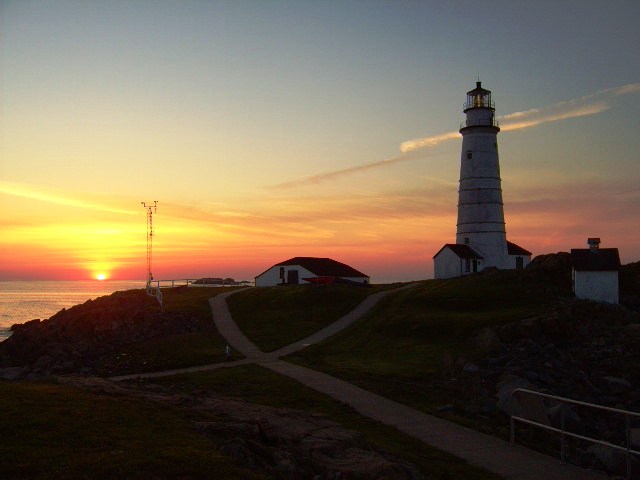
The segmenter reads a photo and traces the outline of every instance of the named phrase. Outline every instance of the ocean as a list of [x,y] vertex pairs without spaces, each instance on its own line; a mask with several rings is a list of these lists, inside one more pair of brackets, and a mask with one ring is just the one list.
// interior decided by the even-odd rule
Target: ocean
[[0,342],[12,334],[9,329],[14,323],[23,323],[35,319],[47,319],[62,309],[71,307],[89,300],[119,291],[146,287],[144,281],[106,281],[90,280],[86,281],[0,281]]

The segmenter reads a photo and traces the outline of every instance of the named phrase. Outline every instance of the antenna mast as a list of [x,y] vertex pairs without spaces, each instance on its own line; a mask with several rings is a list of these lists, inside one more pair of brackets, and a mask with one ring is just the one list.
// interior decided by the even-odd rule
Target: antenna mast
[[149,295],[158,297],[159,302],[162,304],[159,286],[156,292],[154,292],[151,283],[153,279],[152,268],[152,252],[153,230],[153,215],[157,210],[157,205],[158,201],[154,201],[153,204],[144,202],[141,202],[142,206],[147,210],[147,235],[146,239],[147,251],[146,249],[147,257],[147,277],[146,290]]

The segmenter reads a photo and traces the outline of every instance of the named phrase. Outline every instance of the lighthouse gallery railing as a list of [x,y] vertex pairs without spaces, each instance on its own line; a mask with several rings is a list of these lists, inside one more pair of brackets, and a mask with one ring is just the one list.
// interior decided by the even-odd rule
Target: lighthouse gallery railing
[[497,119],[492,118],[489,120],[485,119],[467,120],[460,124],[460,129],[467,127],[478,126],[488,126],[499,127],[499,123]]

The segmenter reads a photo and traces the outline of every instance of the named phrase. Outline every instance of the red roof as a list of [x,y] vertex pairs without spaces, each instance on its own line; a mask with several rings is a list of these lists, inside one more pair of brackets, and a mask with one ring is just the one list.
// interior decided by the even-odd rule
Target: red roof
[[596,249],[571,249],[571,260],[573,268],[577,271],[618,271],[620,266],[619,252],[617,248],[600,248]]
[[528,256],[532,255],[532,253],[525,249],[511,242],[507,241],[508,254],[511,255],[519,255]]
[[317,276],[336,277],[369,277],[369,276],[345,264],[329,258],[305,257],[295,257],[279,263],[273,266],[299,265]]
[[[443,249],[448,248],[450,249],[460,258],[482,259],[484,257],[467,244],[446,244],[434,255],[434,259]],[[511,242],[507,241],[508,255],[515,255],[530,256],[532,253],[521,247]]]

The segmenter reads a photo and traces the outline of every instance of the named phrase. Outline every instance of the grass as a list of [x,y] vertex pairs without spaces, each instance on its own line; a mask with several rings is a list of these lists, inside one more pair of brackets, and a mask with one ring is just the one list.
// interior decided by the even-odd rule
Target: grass
[[[226,341],[215,328],[209,303],[210,298],[236,288],[177,287],[163,290],[163,308],[165,313],[186,315],[197,319],[197,331],[146,340],[128,345],[119,352],[104,359],[106,365],[99,373],[105,376],[129,373],[155,371],[193,366],[221,362],[226,360],[224,350]],[[237,359],[241,357],[236,351],[233,358]]]
[[[525,318],[542,312],[563,293],[543,278],[535,277],[526,272],[500,271],[458,279],[426,281],[411,289],[392,294],[365,317],[337,335],[288,357],[290,361],[329,373],[380,394],[429,413],[437,413],[445,405],[454,405],[458,411],[468,407],[476,395],[473,389],[461,391],[458,383],[451,378],[461,373],[462,366],[468,361],[477,361],[483,355],[473,340],[482,328]],[[481,430],[497,433],[494,426],[458,413],[451,413],[443,416]]]
[[265,288],[253,288],[229,297],[227,302],[233,318],[245,335],[263,351],[271,352],[308,336],[328,325],[353,309],[370,294],[393,287],[391,285],[377,286],[370,288],[359,288],[342,285],[315,286],[301,285],[299,286],[284,286]]
[[73,388],[52,383],[14,383],[0,382],[0,432],[0,478],[108,479],[113,478],[260,479],[265,477],[236,465],[232,460],[219,454],[212,440],[198,433],[183,413],[176,409],[139,400],[96,395]]
[[187,374],[148,381],[170,387],[179,391],[204,390],[228,397],[276,407],[294,408],[316,414],[322,414],[350,429],[360,431],[370,443],[374,444],[399,457],[416,465],[428,479],[495,479],[499,477],[471,465],[456,457],[431,447],[397,430],[364,417],[351,408],[292,380],[256,365],[247,365],[233,368]]

